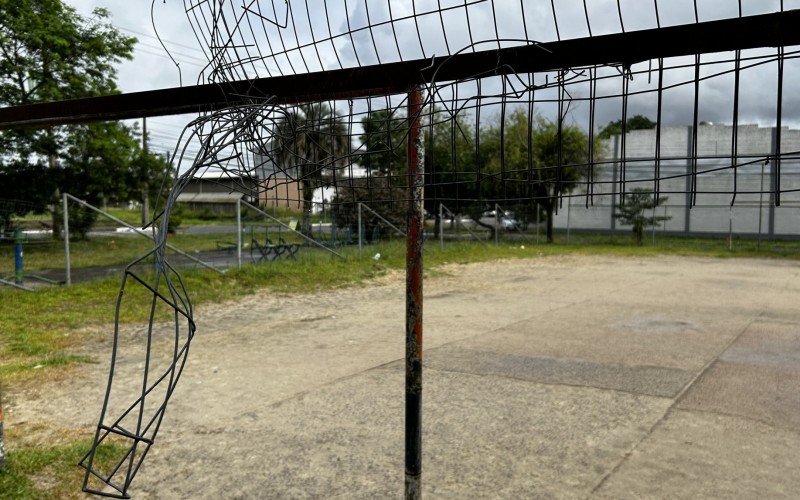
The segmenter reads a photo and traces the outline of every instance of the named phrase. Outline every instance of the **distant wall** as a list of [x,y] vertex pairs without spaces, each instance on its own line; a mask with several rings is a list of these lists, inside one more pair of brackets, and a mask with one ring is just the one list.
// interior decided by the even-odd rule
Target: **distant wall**
[[[669,200],[655,213],[672,217],[659,230],[684,233],[727,233],[732,220],[733,232],[777,236],[800,236],[800,161],[794,159],[781,161],[778,179],[776,161],[766,162],[767,157],[778,152],[776,129],[747,125],[739,125],[736,169],[731,168],[731,149],[732,127],[723,125],[700,125],[697,132],[696,198],[694,207],[689,208],[692,164],[684,158],[692,154],[692,127],[666,127],[662,129],[659,192]],[[608,230],[629,230],[613,218],[619,198],[621,173],[623,168],[621,136],[615,135],[605,144],[606,158],[614,162],[600,168],[595,177],[593,204],[586,208],[585,186],[581,186],[572,193],[577,196],[565,201],[553,221],[556,228]],[[656,130],[636,130],[625,135],[625,192],[639,187],[654,191]],[[785,153],[800,152],[800,130],[782,128],[779,152]],[[778,207],[774,194],[776,190],[782,191]],[[734,185],[738,194],[733,197]]]

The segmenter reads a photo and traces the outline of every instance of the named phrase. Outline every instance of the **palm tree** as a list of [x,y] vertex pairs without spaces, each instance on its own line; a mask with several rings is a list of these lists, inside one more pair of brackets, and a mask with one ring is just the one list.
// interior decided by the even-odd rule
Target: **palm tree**
[[288,172],[294,172],[301,184],[303,203],[303,214],[300,226],[301,234],[311,237],[311,218],[314,190],[324,184],[325,178],[330,178],[334,169],[344,166],[350,147],[350,141],[345,124],[328,103],[301,104],[277,121],[271,149],[275,160],[281,168]]

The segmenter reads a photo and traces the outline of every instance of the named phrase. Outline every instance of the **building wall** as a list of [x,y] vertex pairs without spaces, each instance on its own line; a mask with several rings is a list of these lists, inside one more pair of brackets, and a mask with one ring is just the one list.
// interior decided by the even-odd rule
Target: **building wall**
[[302,202],[303,196],[301,183],[292,179],[272,177],[259,182],[258,198],[259,204],[263,207],[271,207],[286,208],[302,210]]
[[184,188],[182,192],[187,194],[196,193],[225,193],[238,192],[244,194],[246,200],[256,200],[256,196],[257,184],[255,179],[242,178],[232,179],[225,177],[201,177],[199,178],[193,178]]
[[[666,127],[662,129],[659,192],[669,200],[656,213],[672,217],[660,230],[688,233],[727,233],[732,223],[734,233],[763,234],[779,236],[800,236],[800,160],[782,159],[778,177],[775,160],[766,163],[767,157],[778,152],[776,128],[764,128],[753,125],[739,125],[736,169],[731,168],[732,127],[723,125],[700,125],[697,131],[697,173],[695,177],[697,193],[694,206],[689,209],[692,163],[685,158],[692,155],[693,127]],[[624,167],[626,192],[638,187],[654,191],[656,130],[636,130],[626,135],[624,165],[622,161],[622,141],[620,136],[614,136],[605,144],[605,156],[614,163],[599,167],[595,179],[593,207],[586,209],[585,189],[582,185],[572,193],[579,196],[565,201],[553,223],[560,228],[593,229],[601,230],[624,229],[612,216],[619,201],[620,179]],[[780,134],[780,151],[784,154],[800,151],[800,131],[783,128]],[[782,190],[779,207],[771,191]]]

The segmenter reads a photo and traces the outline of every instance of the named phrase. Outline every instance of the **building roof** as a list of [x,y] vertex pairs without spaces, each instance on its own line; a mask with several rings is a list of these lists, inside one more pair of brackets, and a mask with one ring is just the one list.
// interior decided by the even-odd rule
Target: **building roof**
[[177,198],[177,202],[196,203],[216,203],[220,204],[229,203],[234,203],[239,199],[241,199],[244,195],[238,192],[217,192],[195,193],[189,193],[183,192]]

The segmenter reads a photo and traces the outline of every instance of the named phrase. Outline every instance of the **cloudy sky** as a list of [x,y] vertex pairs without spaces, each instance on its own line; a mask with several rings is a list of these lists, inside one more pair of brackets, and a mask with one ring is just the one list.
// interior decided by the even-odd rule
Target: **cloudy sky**
[[[234,36],[237,48],[222,52],[226,58],[258,56],[258,63],[231,68],[227,78],[278,75],[425,57],[440,57],[462,50],[493,48],[498,38],[509,44],[525,40],[548,41],[593,35],[689,23],[724,18],[738,16],[740,5],[744,16],[786,9],[800,8],[800,0],[697,0],[697,15],[694,0],[622,0],[618,10],[616,0],[555,0],[555,19],[550,0],[416,0],[328,0],[324,9],[321,0],[292,0],[290,10],[283,0],[223,1],[222,8],[230,20],[241,14],[244,4],[249,9],[248,24]],[[211,76],[205,66],[212,53],[209,47],[220,42],[209,33],[203,12],[210,2],[204,2],[187,17],[186,5],[198,4],[197,0],[157,0],[151,5],[151,0],[124,2],[117,0],[65,0],[86,16],[96,7],[104,7],[112,13],[112,23],[124,33],[138,38],[134,59],[119,66],[119,85],[124,92],[130,92],[192,84]],[[742,71],[740,123],[774,124],[777,66],[774,62]],[[705,121],[731,123],[733,76],[727,75],[702,83],[701,118]],[[686,85],[665,93],[664,122],[668,125],[690,124],[693,86]],[[173,149],[181,129],[192,117],[158,117],[148,120],[154,150]],[[784,99],[784,124],[800,127],[800,94],[788,87]],[[643,113],[655,117],[655,101],[652,93],[631,97],[629,114]],[[609,99],[598,104],[597,124],[620,118],[620,101]],[[632,91],[653,89],[653,75],[639,75],[630,83]],[[581,124],[587,122],[588,105],[577,103],[573,108],[572,121]],[[800,63],[794,60],[785,63],[786,81],[795,81],[800,74]],[[620,79],[611,79],[598,86],[600,94],[619,93]],[[672,70],[666,78],[675,82],[691,78],[694,69]],[[731,70],[732,64],[704,68],[704,74]],[[575,86],[570,93],[585,98],[589,86]],[[707,60],[731,57],[727,54],[703,58]],[[774,49],[747,54],[774,54]],[[441,15],[435,10],[438,4],[445,9]],[[552,111],[543,105],[544,114]]]

